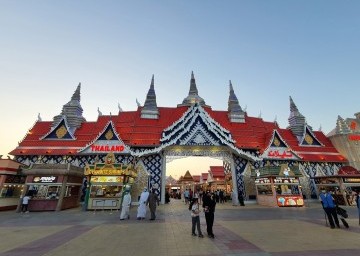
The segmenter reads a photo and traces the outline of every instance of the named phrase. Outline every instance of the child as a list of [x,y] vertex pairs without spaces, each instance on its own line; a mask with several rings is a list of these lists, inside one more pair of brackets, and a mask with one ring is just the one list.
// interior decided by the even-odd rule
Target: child
[[195,225],[196,225],[198,233],[200,238],[204,238],[203,237],[200,227],[200,218],[199,213],[200,215],[200,210],[199,206],[198,199],[197,197],[194,197],[191,203],[191,207],[188,207],[191,209],[192,225],[192,236],[196,236],[197,235],[195,232]]

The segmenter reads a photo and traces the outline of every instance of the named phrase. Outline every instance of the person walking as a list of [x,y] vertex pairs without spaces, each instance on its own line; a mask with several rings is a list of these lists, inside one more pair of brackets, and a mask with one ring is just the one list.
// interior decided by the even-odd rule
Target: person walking
[[159,200],[157,194],[155,193],[155,189],[152,189],[150,193],[147,201],[147,205],[149,205],[150,213],[151,211],[151,216],[150,220],[155,220],[156,218],[156,206],[159,206]]
[[140,196],[138,209],[137,210],[137,220],[140,220],[145,219],[146,215],[146,211],[147,211],[146,205],[149,195],[149,193],[146,187],[145,187],[143,191]]
[[194,197],[191,203],[190,204],[189,209],[191,210],[192,224],[192,236],[197,236],[197,234],[195,232],[195,227],[197,228],[198,236],[203,239],[203,235],[201,231],[200,224],[200,208],[198,200],[198,197]]
[[320,194],[320,199],[324,210],[329,221],[330,227],[331,229],[335,229],[335,223],[337,227],[340,228],[339,221],[337,214],[335,201],[333,197],[330,192],[331,191],[327,191],[323,190]]
[[211,238],[215,238],[213,231],[214,215],[216,203],[215,199],[215,195],[210,193],[210,191],[207,191],[206,195],[204,195],[203,202],[203,206],[205,214],[206,223],[207,227],[207,232],[209,237]]
[[27,194],[23,197],[22,201],[21,212],[27,213],[29,212],[28,209],[29,200],[32,198]]
[[127,190],[126,189],[123,199],[122,204],[122,208],[120,216],[120,220],[129,219],[130,217],[129,213],[130,209],[131,201],[131,196],[129,191]]

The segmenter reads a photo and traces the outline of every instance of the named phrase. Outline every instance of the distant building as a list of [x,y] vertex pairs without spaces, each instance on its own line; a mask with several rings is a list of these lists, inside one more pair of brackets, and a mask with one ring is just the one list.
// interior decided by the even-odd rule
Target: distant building
[[348,118],[344,119],[339,115],[336,123],[336,127],[327,135],[335,147],[347,160],[349,165],[359,170],[360,168],[360,112],[354,114],[356,118]]

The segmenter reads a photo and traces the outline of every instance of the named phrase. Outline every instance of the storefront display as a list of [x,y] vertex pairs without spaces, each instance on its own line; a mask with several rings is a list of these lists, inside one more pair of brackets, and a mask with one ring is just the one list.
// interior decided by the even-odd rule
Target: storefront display
[[79,207],[79,202],[80,192],[82,184],[83,174],[81,168],[69,165],[59,166],[55,169],[48,165],[38,165],[34,164],[28,169],[24,169],[23,173],[27,175],[25,183],[26,187],[23,192],[22,196],[28,195],[30,198],[28,207],[29,211],[57,211],[70,208]]
[[299,178],[301,175],[299,171],[297,166],[288,167],[284,165],[282,166],[266,166],[258,170],[254,171],[252,176],[255,178],[255,183],[257,195],[257,200],[259,205],[273,206],[286,207],[296,207],[304,205]]
[[137,176],[137,170],[130,164],[126,165],[122,164],[116,164],[113,152],[106,156],[106,163],[95,163],[95,165],[89,165],[85,167],[85,176],[87,177],[88,185],[88,189],[85,203],[88,210],[111,209],[119,209],[121,204],[122,197],[125,186],[131,187],[134,182],[134,180]]
[[325,176],[327,175],[316,176],[313,178],[317,188],[319,194],[323,190],[327,190],[331,192],[338,205],[356,206],[356,202],[355,200],[356,196],[356,192],[360,192],[360,172],[354,168],[350,166],[342,166],[339,171],[337,175]]

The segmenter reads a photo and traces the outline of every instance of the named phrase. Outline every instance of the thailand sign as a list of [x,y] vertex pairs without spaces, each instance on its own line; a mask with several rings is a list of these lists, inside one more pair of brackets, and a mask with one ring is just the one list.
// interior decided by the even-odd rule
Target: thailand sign
[[116,140],[110,141],[106,140],[98,140],[84,149],[85,150],[81,150],[81,153],[99,154],[110,153],[110,152],[117,153],[128,153],[130,152],[128,147],[121,141]]

